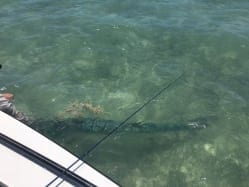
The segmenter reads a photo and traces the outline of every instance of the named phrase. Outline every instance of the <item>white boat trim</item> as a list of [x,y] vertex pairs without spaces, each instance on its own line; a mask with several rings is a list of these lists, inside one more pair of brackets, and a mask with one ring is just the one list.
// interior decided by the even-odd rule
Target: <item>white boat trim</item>
[[[0,128],[1,138],[6,140],[0,142],[0,164],[2,169],[0,171],[0,181],[8,186],[45,186],[55,178],[58,176],[55,173],[35,162],[26,156],[19,153],[9,146],[8,147],[6,142],[11,141],[15,142],[17,145],[27,147],[32,153],[32,151],[39,156],[43,157],[49,161],[62,168],[67,168],[78,159],[78,158],[58,145],[29,127],[6,114],[0,111]],[[73,177],[78,177],[84,180],[93,186],[106,187],[116,187],[120,186],[85,162],[79,160],[72,168],[71,166],[69,174]],[[74,186],[76,185],[69,180],[64,180],[62,176],[49,186],[52,187],[60,183],[59,187],[66,186]],[[75,168],[77,168],[75,172]]]

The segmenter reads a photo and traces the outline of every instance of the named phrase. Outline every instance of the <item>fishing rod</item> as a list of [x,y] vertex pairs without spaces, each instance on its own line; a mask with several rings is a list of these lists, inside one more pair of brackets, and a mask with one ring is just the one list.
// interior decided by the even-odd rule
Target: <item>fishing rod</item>
[[[76,164],[80,161],[83,161],[80,165],[73,170],[73,172],[74,172],[83,165],[84,161],[85,158],[91,153],[102,143],[108,138],[121,128],[121,127],[125,125],[128,120],[129,120],[139,112],[151,102],[156,98],[159,96],[166,90],[183,77],[184,73],[184,72],[180,75],[157,92],[151,97],[143,104],[132,113],[118,125],[115,127],[106,135],[98,141],[85,152],[76,160],[69,166],[59,175],[56,177],[45,186],[48,187],[59,178],[61,178]],[[55,186],[57,187],[64,181],[63,178],[62,181]]]

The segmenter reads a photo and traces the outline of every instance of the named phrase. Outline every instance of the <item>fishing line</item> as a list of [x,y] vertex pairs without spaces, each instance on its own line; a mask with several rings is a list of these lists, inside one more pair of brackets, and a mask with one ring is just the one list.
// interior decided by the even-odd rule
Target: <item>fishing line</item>
[[[59,175],[46,185],[46,187],[47,187],[57,180],[57,179],[62,177],[76,164],[80,161],[83,161],[78,167],[73,170],[73,172],[75,171],[82,166],[84,162],[83,160],[91,153],[103,142],[113,134],[119,129],[126,124],[127,121],[129,120],[139,112],[151,102],[156,98],[162,94],[162,93],[170,87],[176,82],[183,77],[184,73],[184,72],[176,78],[161,89],[154,95],[150,98],[143,104],[132,113],[124,120],[106,135],[98,141],[85,152],[76,160],[61,173],[61,175]],[[61,181],[55,186],[58,187],[64,180]]]
[[[32,81],[37,84],[37,79],[36,81],[33,77],[33,74],[28,74],[22,77],[22,78],[18,80],[14,80],[8,83],[5,83],[3,87],[5,89],[7,89],[9,87],[16,86],[21,84],[30,80],[34,80]],[[57,65],[53,68],[52,68],[51,72],[52,72],[54,76],[56,72],[57,72],[64,67],[64,64],[60,64],[58,65]],[[0,68],[1,70],[1,66]]]

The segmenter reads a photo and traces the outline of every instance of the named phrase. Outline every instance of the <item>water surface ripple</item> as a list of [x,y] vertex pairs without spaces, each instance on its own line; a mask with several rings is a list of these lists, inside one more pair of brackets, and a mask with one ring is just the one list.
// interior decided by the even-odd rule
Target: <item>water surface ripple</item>
[[[0,84],[1,92],[14,92],[16,108],[40,120],[59,120],[66,121],[71,119],[94,118],[119,122],[124,119],[163,86],[185,71],[184,78],[168,90],[132,119],[130,123],[145,124],[154,124],[158,127],[168,125],[172,128],[204,120],[207,128],[191,131],[179,130],[144,132],[120,131],[91,154],[87,161],[124,186],[148,187],[155,186],[204,186],[228,186],[247,186],[249,182],[249,150],[248,146],[249,138],[248,128],[249,120],[248,114],[249,88],[249,2],[245,0],[232,1],[228,0],[142,0],[133,1],[129,0],[72,0],[39,0],[13,1],[1,0],[0,5],[0,62],[2,66],[0,74]],[[106,133],[75,129],[72,123],[59,126],[48,125],[32,126],[76,154],[80,155]]]

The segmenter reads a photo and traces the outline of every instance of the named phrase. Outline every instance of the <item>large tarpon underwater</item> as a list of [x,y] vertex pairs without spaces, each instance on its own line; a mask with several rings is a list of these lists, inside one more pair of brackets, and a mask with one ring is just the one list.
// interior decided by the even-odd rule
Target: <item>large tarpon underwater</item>
[[[109,132],[115,128],[120,125],[121,122],[113,120],[102,119],[96,118],[69,118],[65,119],[39,119],[34,121],[30,126],[38,130],[46,131],[63,129],[78,130],[85,132],[92,132],[105,133]],[[184,131],[190,131],[199,130],[207,128],[210,124],[214,117],[207,116],[209,117],[202,117],[191,120],[188,120],[184,122],[178,123],[159,124],[151,122],[129,122],[123,127],[119,131],[129,132],[144,133],[161,132]]]

